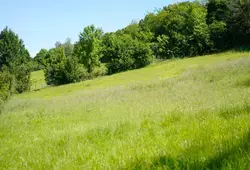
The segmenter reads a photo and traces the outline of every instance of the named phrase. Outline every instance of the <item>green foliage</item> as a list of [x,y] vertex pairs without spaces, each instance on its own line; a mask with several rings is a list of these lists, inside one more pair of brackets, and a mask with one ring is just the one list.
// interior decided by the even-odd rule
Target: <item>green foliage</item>
[[227,21],[229,17],[230,13],[230,11],[228,7],[228,5],[230,1],[228,0],[209,0],[207,4],[206,3],[207,13],[207,24],[209,24],[210,34],[211,39],[213,43],[213,50],[220,51],[218,50],[223,50],[229,48],[230,44],[230,43],[227,26]]
[[162,58],[181,57],[199,55],[206,53],[209,49],[211,44],[209,35],[209,31],[208,26],[206,23],[206,9],[201,5],[197,3],[189,2],[182,3],[171,5],[165,8],[157,15],[159,21],[159,26],[155,29],[156,36],[162,36],[157,39],[159,43],[159,54]]
[[228,20],[228,30],[231,40],[232,47],[238,46],[249,45],[250,45],[250,24],[249,20],[250,16],[250,0],[231,0],[228,6],[229,6],[230,12],[230,16]]
[[141,41],[134,40],[133,43],[134,47],[132,48],[133,50],[133,55],[132,55],[134,59],[133,68],[133,69],[140,68],[141,68],[148,65],[152,63],[154,59],[153,53],[150,47],[150,45],[149,43],[145,43]]
[[89,79],[97,77],[104,76],[108,73],[108,67],[107,69],[106,64],[100,64],[100,66],[94,68],[93,70],[88,76]]
[[102,46],[101,45],[101,38],[103,34],[103,33],[102,29],[98,28],[97,28],[93,25],[92,25],[84,28],[83,32],[81,32],[79,36],[79,40],[75,45],[74,51],[74,55],[78,57],[81,64],[82,63],[87,69],[89,74],[90,73],[91,73],[95,67],[99,66],[100,64],[100,58],[102,57],[101,50]]
[[103,51],[103,56],[106,61],[109,61],[108,65],[108,70],[109,74],[111,74],[119,72],[137,68],[140,68],[147,65],[151,63],[153,59],[153,56],[152,51],[149,44],[138,40],[139,39],[133,39],[131,35],[127,34],[117,34],[119,35],[112,34],[108,34],[104,36],[104,40],[103,42],[104,46]]
[[62,47],[56,47],[58,48],[54,48],[49,51],[46,57],[47,61],[46,60],[47,65],[45,69],[45,79],[48,85],[58,85],[70,83],[77,82],[84,79],[86,77],[87,73],[87,72],[82,65],[78,63],[77,59],[74,57],[66,57],[64,52],[64,48]]
[[64,66],[66,61],[66,57],[64,53],[64,49],[62,48],[56,48],[49,50],[49,51],[47,55],[48,60],[47,63],[46,61],[47,65],[45,69],[45,79],[48,85],[58,85],[67,83],[66,76],[64,73]]
[[11,67],[12,63],[20,56],[19,52],[20,46],[22,46],[21,41],[17,35],[12,31],[10,30],[6,27],[5,29],[1,31],[0,36],[0,68],[2,68],[4,64],[5,65],[8,67]]
[[99,76],[105,75],[107,71],[106,72],[106,67],[102,66],[100,61],[101,53],[101,43],[102,29],[96,28],[92,25],[85,28],[84,32],[80,33],[79,40],[75,45],[71,44],[69,37],[64,43],[56,42],[55,47],[47,52],[46,50],[41,50],[37,55],[36,60],[43,64],[45,67],[45,79],[48,85],[58,85],[71,83]]
[[[50,61],[49,59],[51,56],[48,51],[49,50],[43,49],[41,49],[36,55],[34,58],[33,64],[33,68],[34,66],[36,71],[37,70],[45,69],[47,65]],[[64,55],[68,58],[72,57],[73,53],[73,50],[74,46],[69,38],[68,37],[64,43],[56,42],[55,44],[55,48],[62,48],[64,51]]]
[[10,97],[12,88],[13,81],[13,77],[9,72],[7,67],[6,66],[1,68],[3,69],[1,70],[0,71],[0,112],[1,114],[1,110],[3,105],[6,100]]
[[[37,69],[46,67],[47,83],[55,85],[64,84],[92,78],[107,74],[113,74],[119,72],[143,67],[150,64],[155,57],[160,59],[181,58],[206,54],[211,52],[220,51],[236,47],[242,49],[242,47],[247,48],[250,44],[250,26],[249,22],[250,14],[250,0],[200,0],[192,2],[183,2],[174,4],[164,7],[146,15],[140,22],[133,21],[126,27],[115,32],[103,34],[102,28],[97,28],[93,25],[87,26],[79,35],[79,40],[73,45],[69,37],[64,43],[56,42],[55,49],[63,49],[64,54],[51,54],[53,50],[49,52],[43,49],[38,53],[34,60],[32,68]],[[51,58],[57,58],[55,61]]]
[[71,57],[73,54],[74,45],[71,43],[71,39],[69,38],[68,37],[64,43],[56,42],[55,44],[55,48],[60,48],[61,46],[64,50],[65,56],[67,57]]
[[211,39],[213,43],[213,48],[214,50],[218,50],[227,49],[229,44],[229,43],[225,38],[227,34],[226,23],[222,21],[214,21],[213,23],[209,25],[210,35]]
[[11,30],[7,28],[6,28],[0,32],[0,68],[4,66],[2,65],[6,65],[10,70],[14,70],[14,67],[18,65],[24,63],[28,63],[26,62],[30,61],[30,57],[28,51],[26,50],[22,40]]
[[169,50],[168,46],[166,45],[169,44],[169,39],[171,39],[167,36],[163,34],[161,36],[160,34],[157,38],[157,45],[156,43],[157,52],[157,57],[161,58],[163,57],[159,56],[158,55],[163,55],[163,53],[166,57],[167,55],[167,58],[174,58],[175,56],[172,50]]
[[13,74],[15,77],[14,87],[16,92],[19,93],[26,92],[24,91],[29,91],[30,89],[30,76],[31,72],[29,66],[25,64],[21,64],[21,65],[15,67],[15,70]]
[[209,0],[207,4],[206,3],[207,13],[207,23],[210,24],[211,24],[216,21],[227,21],[227,18],[228,20],[230,13],[230,9],[229,11],[228,5],[230,1],[231,0]]
[[48,52],[49,51],[45,49],[41,49],[36,55],[34,58],[34,63],[37,63],[39,65],[38,70],[44,69],[46,66],[46,59]]
[[84,66],[77,61],[79,60],[75,57],[70,57],[69,59],[68,57],[65,63],[64,69],[64,73],[66,77],[67,81],[67,83],[78,82],[80,81],[88,78],[88,73]]
[[211,32],[211,39],[213,40],[216,50],[221,50],[231,48],[248,45],[250,44],[250,25],[249,21],[250,15],[250,0],[210,0],[206,6],[208,11],[207,16],[207,22],[209,25]]
[[139,23],[140,27],[145,31],[149,31],[156,34],[157,35],[161,34],[157,32],[158,28],[160,25],[158,17],[159,17],[158,14],[157,12],[157,14],[153,13],[150,13],[146,15]]
[[0,69],[4,67],[5,65],[8,70],[14,77],[14,84],[12,84],[15,89],[13,90],[16,92],[21,93],[29,90],[30,82],[30,78],[29,80],[30,74],[30,68],[28,64],[31,60],[29,53],[25,47],[22,40],[11,30],[7,28],[5,28],[0,34]]
[[147,29],[143,30],[143,29],[138,23],[134,22],[132,22],[132,23],[123,29],[116,32],[116,34],[120,35],[127,34],[131,35],[132,38],[137,40],[140,41],[147,43],[151,42],[154,36],[152,32],[149,31],[149,29],[145,30]]
[[29,67],[30,67],[31,71],[38,71],[44,69],[44,67],[38,63],[39,62],[34,61],[34,59],[28,63]]

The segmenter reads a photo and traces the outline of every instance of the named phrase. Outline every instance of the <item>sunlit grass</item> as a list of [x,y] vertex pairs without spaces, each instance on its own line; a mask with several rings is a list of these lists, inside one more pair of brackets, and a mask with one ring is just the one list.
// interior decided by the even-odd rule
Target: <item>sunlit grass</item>
[[[100,77],[93,80],[89,80],[78,83],[60,86],[58,87],[51,87],[30,93],[25,93],[19,96],[22,97],[49,97],[61,95],[66,95],[69,93],[85,90],[93,90],[103,88],[107,88],[115,86],[126,85],[133,83],[143,83],[150,80],[157,81],[178,76],[186,70],[193,68],[201,67],[206,65],[219,63],[221,62],[233,60],[237,59],[240,57],[249,56],[248,52],[241,53],[237,52],[227,52],[223,53],[214,55],[210,55],[192,58],[183,59],[178,59],[172,60],[150,65],[150,66],[141,69],[129,71],[109,76]],[[44,75],[42,71],[34,72],[32,78],[37,82],[39,88],[39,81],[42,85],[44,82]]]
[[0,115],[0,169],[133,169],[249,169],[250,163],[250,53],[223,53],[222,54],[178,60],[168,61],[155,64],[139,70],[130,71],[74,84],[57,87],[50,87],[35,92],[31,92],[13,97],[5,106],[4,113]]
[[31,91],[41,89],[46,87],[45,77],[44,74],[43,70],[39,70],[41,71],[36,71],[31,73]]

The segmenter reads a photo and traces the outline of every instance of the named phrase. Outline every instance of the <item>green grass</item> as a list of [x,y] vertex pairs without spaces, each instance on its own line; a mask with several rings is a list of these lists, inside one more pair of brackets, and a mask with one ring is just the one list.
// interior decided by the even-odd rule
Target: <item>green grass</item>
[[46,87],[45,77],[44,74],[43,70],[39,70],[41,71],[36,71],[31,73],[31,91],[40,89]]
[[[159,81],[164,80],[168,78],[172,78],[177,76],[183,72],[192,68],[202,67],[203,66],[237,59],[243,56],[249,56],[249,53],[245,52],[246,53],[229,52],[223,53],[215,55],[210,55],[192,58],[188,58],[183,60],[179,59],[159,63],[150,65],[149,67],[144,68],[125,72],[109,76],[100,77],[93,80],[83,81],[83,82],[55,87],[51,87],[46,89],[42,89],[31,93],[25,93],[19,96],[23,98],[46,97],[48,98],[55,96],[67,95],[69,93],[81,91],[86,90],[94,90],[103,88],[107,88],[117,86],[122,86],[130,84],[138,84],[150,81]],[[41,84],[44,83],[44,75],[42,71],[37,71],[39,72],[34,72],[31,78],[35,80]]]
[[133,169],[249,169],[250,165],[250,59],[250,53],[239,53],[229,52],[220,54],[158,63],[139,70],[135,70],[78,83],[57,87],[51,87],[15,96],[7,103],[0,117],[0,169]]

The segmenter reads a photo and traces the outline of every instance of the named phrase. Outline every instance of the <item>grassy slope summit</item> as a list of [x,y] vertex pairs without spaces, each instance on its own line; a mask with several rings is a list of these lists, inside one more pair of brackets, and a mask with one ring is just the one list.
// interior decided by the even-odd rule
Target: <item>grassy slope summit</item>
[[250,97],[250,53],[237,53],[229,52],[220,54],[158,63],[142,69],[122,73],[73,84],[57,87],[50,87],[16,96],[6,104],[4,112],[0,116],[0,169],[84,169],[92,167],[99,169],[115,168],[136,169],[153,169],[159,167],[174,169],[248,169],[250,165]]

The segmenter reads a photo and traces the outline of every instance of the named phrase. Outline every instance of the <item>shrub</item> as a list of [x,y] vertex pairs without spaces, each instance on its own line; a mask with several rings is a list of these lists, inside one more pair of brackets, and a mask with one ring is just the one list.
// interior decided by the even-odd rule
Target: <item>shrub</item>
[[108,71],[108,70],[105,64],[101,64],[99,67],[95,67],[91,73],[90,74],[90,78],[92,78],[106,75]]
[[15,92],[20,93],[30,90],[30,69],[27,65],[23,64],[21,65],[16,67],[14,73],[15,78],[14,80],[15,82],[14,81]]
[[67,58],[65,63],[63,72],[64,72],[66,79],[67,82],[69,83],[74,82],[78,82],[82,80],[87,79],[88,75],[87,69],[83,66],[83,64],[78,63],[78,60],[74,57],[70,57],[72,58]]
[[80,81],[87,78],[88,76],[87,70],[83,67],[83,65],[78,62],[77,58],[73,57],[69,57],[67,58],[64,53],[64,49],[60,47],[61,48],[56,48],[52,49],[48,52],[46,68],[45,69],[45,79],[48,85],[59,85],[71,83]]
[[45,79],[48,85],[55,85],[66,84],[67,82],[66,77],[64,73],[64,65],[66,61],[66,57],[65,57],[63,48],[54,48],[49,51],[47,55],[48,55],[47,64],[45,70]]
[[149,43],[147,43],[137,40],[139,39],[134,39],[128,34],[117,35],[113,34],[110,34],[105,36],[105,40],[103,42],[104,46],[103,51],[103,55],[104,61],[108,61],[107,68],[108,66],[108,73],[111,74],[119,72],[133,69],[140,68],[147,65],[151,63],[154,57],[151,49]]

